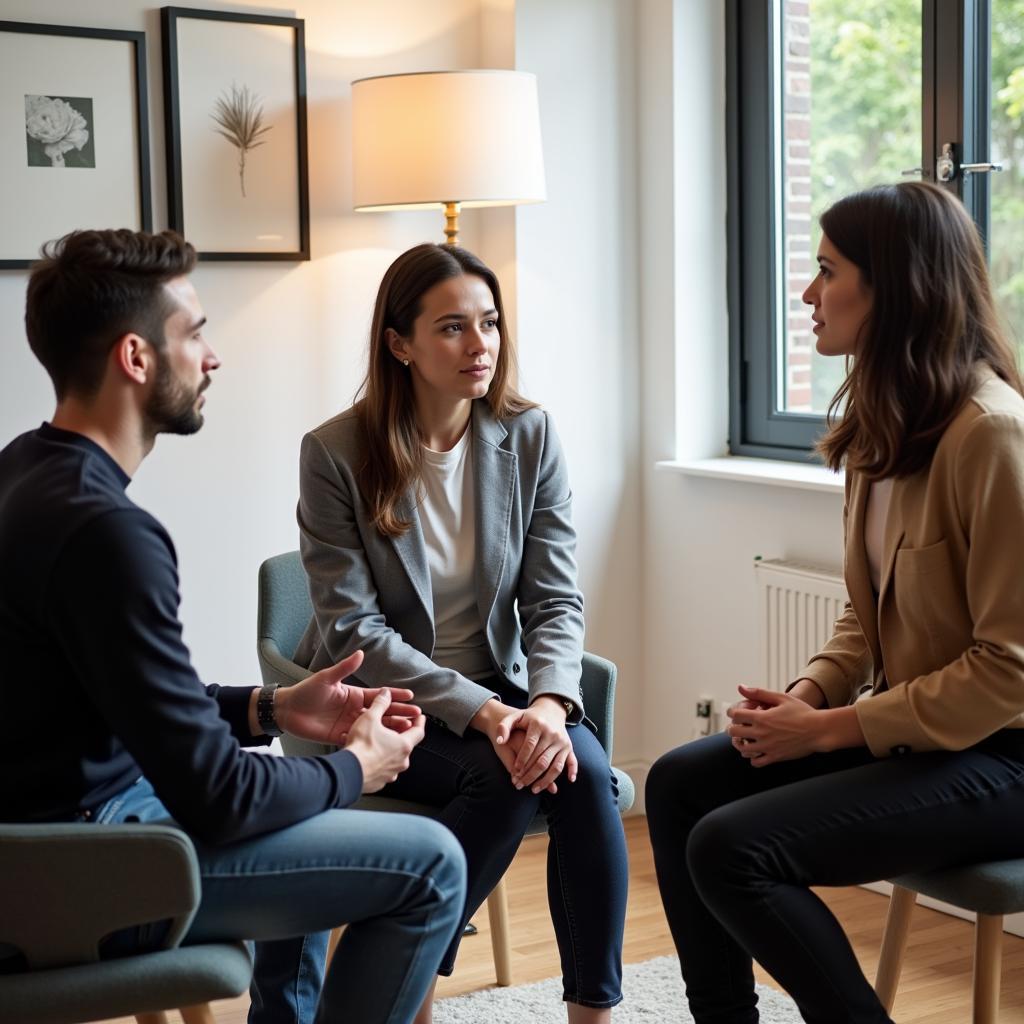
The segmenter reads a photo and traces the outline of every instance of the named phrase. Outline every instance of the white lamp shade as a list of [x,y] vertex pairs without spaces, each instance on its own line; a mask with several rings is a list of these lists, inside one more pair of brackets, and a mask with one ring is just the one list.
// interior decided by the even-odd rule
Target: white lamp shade
[[353,83],[353,191],[356,210],[433,208],[448,202],[459,202],[464,207],[507,205],[541,201],[546,198],[535,75],[520,72],[477,70],[407,74],[362,79]]

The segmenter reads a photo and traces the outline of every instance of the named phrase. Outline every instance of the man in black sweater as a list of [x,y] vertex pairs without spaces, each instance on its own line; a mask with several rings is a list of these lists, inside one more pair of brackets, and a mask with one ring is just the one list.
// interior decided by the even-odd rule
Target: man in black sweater
[[[458,923],[464,895],[464,856],[449,831],[431,820],[340,810],[398,777],[425,725],[407,690],[368,690],[342,682],[362,661],[358,654],[287,689],[202,686],[181,637],[176,555],[161,523],[130,501],[124,490],[159,433],[195,433],[217,358],[203,335],[204,315],[189,279],[196,253],[181,237],[121,231],[78,231],[48,247],[29,280],[26,314],[28,342],[53,381],[58,403],[52,421],[13,440],[0,454],[0,689],[8,721],[19,723],[0,746],[0,821],[80,821],[86,827],[127,820],[172,820],[193,837],[200,862],[204,897],[185,942],[233,938],[258,939],[251,1024],[348,1020],[365,1023],[412,1020]],[[350,922],[321,993],[312,990],[291,943],[271,941],[325,930]],[[320,758],[254,757],[242,747],[264,744],[281,731],[343,748]]]

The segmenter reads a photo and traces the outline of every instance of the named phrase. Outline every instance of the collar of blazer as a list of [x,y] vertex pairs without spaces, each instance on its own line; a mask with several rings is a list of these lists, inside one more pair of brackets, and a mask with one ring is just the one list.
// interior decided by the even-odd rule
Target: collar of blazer
[[[474,476],[474,501],[476,540],[476,567],[477,601],[482,623],[486,626],[500,583],[505,561],[512,507],[517,479],[517,459],[515,454],[502,446],[509,432],[494,415],[487,400],[478,399],[473,402],[471,428],[473,432],[471,447]],[[418,502],[417,487],[412,485],[399,503],[399,513],[412,523],[411,528],[391,541],[431,624],[434,620],[432,593],[425,541],[417,512]]]
[[848,595],[871,651],[874,665],[881,666],[878,618],[888,593],[897,551],[904,537],[903,518],[900,510],[904,491],[902,479],[895,479],[892,489],[884,534],[881,585],[877,600],[870,578],[864,533],[867,505],[871,482],[860,474],[850,474],[845,575]]

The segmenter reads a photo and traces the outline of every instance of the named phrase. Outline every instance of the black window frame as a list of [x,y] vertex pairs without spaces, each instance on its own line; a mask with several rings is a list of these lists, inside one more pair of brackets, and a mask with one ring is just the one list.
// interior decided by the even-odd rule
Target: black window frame
[[[803,462],[819,462],[812,446],[826,425],[824,415],[781,411],[776,408],[780,353],[776,332],[780,319],[777,307],[778,242],[776,209],[781,183],[776,182],[775,123],[777,48],[775,3],[779,4],[780,25],[786,0],[726,0],[727,263],[727,290],[729,325],[729,449],[731,454]],[[935,163],[942,143],[952,141],[957,165],[990,159],[989,76],[990,0],[922,0],[922,180],[935,180]],[[961,197],[986,240],[988,236],[990,200],[988,174],[957,175],[947,187]]]

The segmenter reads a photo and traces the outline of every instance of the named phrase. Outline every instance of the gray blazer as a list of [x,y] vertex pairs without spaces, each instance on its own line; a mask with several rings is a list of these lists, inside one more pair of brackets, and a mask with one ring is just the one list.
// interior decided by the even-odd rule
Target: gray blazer
[[[435,639],[430,577],[413,487],[398,509],[413,525],[401,538],[386,538],[373,527],[353,474],[361,458],[358,422],[351,408],[306,434],[301,446],[298,516],[301,552],[315,613],[293,658],[315,672],[361,649],[365,655],[357,680],[366,686],[389,685],[411,689],[422,710],[460,734],[493,692],[453,670],[440,667],[431,660]],[[496,420],[486,400],[473,403],[472,442],[478,558],[476,573],[478,606],[496,673],[531,696],[551,693],[576,705],[570,724],[582,720],[580,680],[584,629],[582,596],[576,583],[575,534],[571,521],[571,494],[563,454],[549,415],[537,408],[503,421]]]

